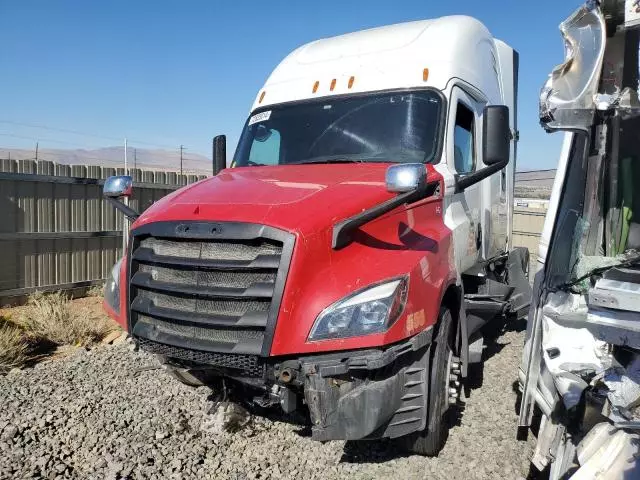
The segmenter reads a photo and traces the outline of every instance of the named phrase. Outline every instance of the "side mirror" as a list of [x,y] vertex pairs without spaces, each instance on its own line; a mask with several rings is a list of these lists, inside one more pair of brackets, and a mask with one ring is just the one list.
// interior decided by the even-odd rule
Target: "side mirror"
[[213,160],[213,174],[216,175],[222,170],[226,168],[226,135],[217,135],[213,140],[212,156]]
[[483,115],[483,160],[486,165],[502,164],[507,165],[510,157],[510,152],[511,132],[509,122],[509,110],[507,106],[499,105],[492,105],[485,107]]
[[385,177],[386,187],[389,192],[400,193],[410,192],[416,190],[423,185],[426,179],[426,169],[424,164],[412,163],[400,164],[391,166],[387,169]]
[[121,198],[131,196],[133,188],[133,181],[131,176],[111,176],[106,179],[103,186],[103,195],[111,204],[128,218],[134,220],[139,217],[139,213],[132,209],[120,200]]
[[427,182],[426,168],[424,164],[418,163],[391,165],[386,172],[386,187],[389,192],[398,193],[398,195],[386,201],[361,212],[334,225],[333,229],[332,248],[337,250],[346,247],[354,240],[354,232],[367,223],[385,214],[402,205],[412,203],[439,193],[440,181]]
[[105,197],[114,198],[128,197],[131,195],[133,187],[133,181],[131,176],[126,176],[123,175],[119,176],[112,176],[107,178],[104,183],[103,190],[103,194]]

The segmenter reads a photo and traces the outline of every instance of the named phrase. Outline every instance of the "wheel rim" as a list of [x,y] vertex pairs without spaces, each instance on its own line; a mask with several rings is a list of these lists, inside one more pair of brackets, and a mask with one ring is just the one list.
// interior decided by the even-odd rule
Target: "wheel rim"
[[458,404],[460,390],[460,364],[458,359],[452,355],[453,353],[450,349],[448,353],[446,376],[445,381],[445,390],[447,394],[445,397],[445,411],[449,406]]

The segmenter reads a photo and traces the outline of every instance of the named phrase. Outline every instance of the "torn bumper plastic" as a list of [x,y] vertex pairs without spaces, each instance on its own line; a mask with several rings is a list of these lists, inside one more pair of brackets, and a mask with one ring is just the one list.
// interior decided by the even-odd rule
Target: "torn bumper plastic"
[[353,357],[328,359],[322,357],[305,359],[302,365],[302,370],[305,376],[304,393],[312,421],[312,438],[319,441],[372,439],[377,438],[395,438],[426,428],[427,418],[429,367],[429,348],[433,330],[429,329],[405,342],[385,351],[354,352]]

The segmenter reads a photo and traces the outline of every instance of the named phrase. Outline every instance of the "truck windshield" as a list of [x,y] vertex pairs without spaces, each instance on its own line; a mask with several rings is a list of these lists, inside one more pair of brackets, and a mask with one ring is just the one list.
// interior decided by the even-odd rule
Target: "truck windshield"
[[247,120],[235,154],[232,167],[316,163],[361,162],[389,162],[398,163],[421,162],[429,163],[434,161],[437,150],[441,105],[440,96],[434,91],[423,90],[411,92],[393,92],[334,98],[324,98],[317,101],[268,107],[257,111]]

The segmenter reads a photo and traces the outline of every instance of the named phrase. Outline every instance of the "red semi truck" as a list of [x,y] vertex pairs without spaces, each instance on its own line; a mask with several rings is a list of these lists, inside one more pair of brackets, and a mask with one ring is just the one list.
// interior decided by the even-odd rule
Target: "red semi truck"
[[236,400],[282,407],[286,412],[308,408],[314,440],[403,438],[411,451],[434,456],[443,447],[447,432],[446,411],[458,401],[460,381],[467,376],[468,364],[482,360],[482,325],[501,316],[524,317],[529,306],[528,251],[512,247],[512,213],[517,135],[516,112],[518,55],[473,18],[454,16],[382,27],[321,40],[299,47],[281,62],[258,93],[243,130],[230,168],[225,168],[225,136],[214,138],[215,176],[173,192],[139,215],[119,200],[132,192],[131,177],[112,177],[105,182],[104,195],[133,221],[125,258],[115,266],[105,290],[105,308],[131,335],[142,349],[162,356],[170,370],[185,383],[225,384]]

